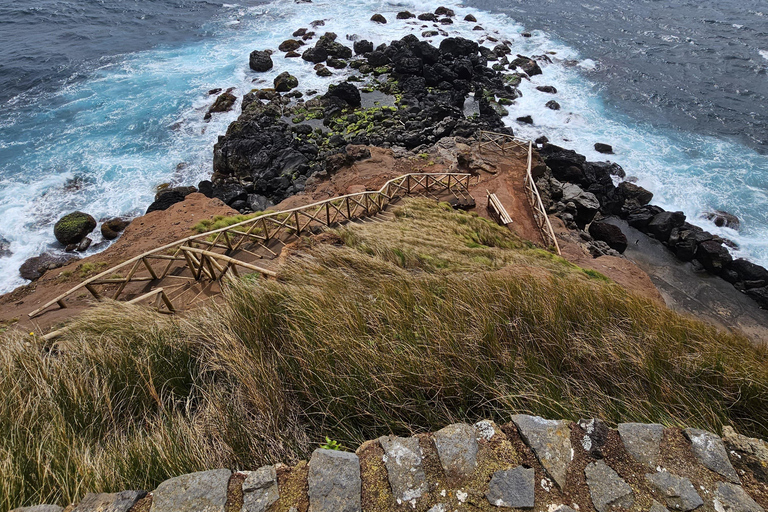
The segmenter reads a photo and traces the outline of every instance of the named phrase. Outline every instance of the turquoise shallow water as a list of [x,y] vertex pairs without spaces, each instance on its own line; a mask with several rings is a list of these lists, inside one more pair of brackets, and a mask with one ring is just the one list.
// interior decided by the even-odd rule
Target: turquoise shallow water
[[[238,95],[267,84],[283,70],[298,76],[302,89],[325,89],[329,83],[346,79],[341,71],[328,80],[317,77],[308,63],[275,55],[275,69],[261,75],[248,70],[248,53],[254,49],[274,48],[298,27],[307,27],[312,20],[325,19],[324,29],[338,33],[340,41],[355,34],[379,44],[424,30],[420,22],[395,20],[397,10],[434,11],[439,2],[316,2],[309,4],[278,2],[261,5],[218,4],[214,15],[188,38],[179,38],[156,47],[95,61],[76,78],[49,89],[39,88],[6,101],[0,120],[0,235],[11,242],[12,257],[0,258],[0,293],[24,283],[16,271],[25,259],[53,248],[52,224],[64,213],[78,208],[99,218],[143,213],[159,183],[194,184],[210,176],[213,144],[236,117],[239,105],[230,113],[216,115],[209,124],[202,117],[213,99],[206,94],[209,89],[235,87]],[[605,159],[591,148],[595,141],[609,142],[616,148],[614,159],[656,195],[656,202],[667,209],[681,209],[695,219],[706,208],[722,208],[737,214],[743,221],[743,231],[723,233],[740,243],[740,254],[768,266],[768,160],[751,148],[713,135],[703,135],[670,126],[659,127],[614,101],[603,85],[600,70],[604,64],[544,31],[534,30],[531,39],[519,36],[527,28],[501,12],[495,14],[470,7],[452,6],[458,13],[456,24],[442,27],[452,35],[509,39],[516,53],[531,55],[553,50],[553,63],[544,67],[544,74],[522,85],[524,96],[510,110],[509,122],[521,136],[534,137],[544,134],[554,142],[581,151],[592,159]],[[562,110],[555,112],[542,107],[552,96],[535,91],[536,84],[556,85]],[[479,19],[486,32],[471,31],[474,24],[460,21],[470,11]],[[374,12],[383,13],[390,22],[384,26],[367,21]],[[529,113],[534,119],[534,126],[520,125],[512,119]],[[704,220],[698,224],[716,230]]]

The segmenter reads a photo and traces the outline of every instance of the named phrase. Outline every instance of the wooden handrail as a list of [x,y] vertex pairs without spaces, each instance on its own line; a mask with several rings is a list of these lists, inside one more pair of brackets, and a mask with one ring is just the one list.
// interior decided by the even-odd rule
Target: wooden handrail
[[[529,192],[529,201],[533,209],[538,211],[538,215],[534,212],[542,237],[553,245],[558,255],[561,255],[561,250],[539,192],[532,176],[532,161],[533,141],[522,139],[506,134],[496,132],[484,131],[480,131],[479,143],[482,148],[484,144],[491,144],[495,146],[503,152],[504,150],[503,146],[497,142],[501,140],[507,141],[527,150],[527,167],[526,171],[525,184]],[[487,143],[482,141],[484,137],[488,139]]]
[[[367,191],[339,196],[286,210],[274,211],[221,228],[187,237],[140,254],[87,279],[30,313],[28,317],[33,317],[55,304],[65,308],[64,299],[84,288],[99,301],[101,297],[93,286],[112,283],[119,284],[117,291],[114,295],[115,300],[119,297],[127,284],[133,280],[147,282],[147,277],[133,277],[142,263],[151,275],[153,281],[165,278],[175,261],[185,262],[197,280],[205,276],[214,279],[213,270],[203,267],[203,261],[217,260],[225,262],[228,266],[240,266],[269,277],[276,276],[275,272],[242,261],[230,256],[192,247],[193,242],[205,245],[210,249],[216,247],[230,251],[238,250],[243,242],[249,238],[260,244],[270,253],[275,254],[266,244],[274,240],[280,241],[278,237],[281,230],[291,230],[297,235],[313,222],[327,226],[337,222],[338,217],[342,221],[378,213],[396,197],[413,193],[420,186],[428,192],[430,185],[438,185],[450,191],[453,186],[467,188],[471,174],[464,173],[411,173],[388,180],[378,191]],[[164,271],[157,273],[148,262],[148,258],[164,259],[170,261]],[[107,277],[127,267],[131,268],[127,276],[116,279]],[[230,234],[241,237],[234,245],[229,239]],[[264,233],[256,235],[251,232],[259,226]],[[228,244],[222,245],[217,242],[222,235]],[[302,224],[299,217],[300,213],[308,219]],[[330,210],[331,206],[337,213],[331,219]],[[458,177],[467,179],[466,186]],[[451,177],[455,177],[455,184],[451,185]],[[173,251],[173,256],[167,255],[167,251]],[[202,259],[197,263],[195,254]],[[358,215],[358,207],[364,211]],[[208,241],[213,236],[214,242]],[[244,232],[239,230],[248,227]],[[448,177],[447,184],[443,182]]]

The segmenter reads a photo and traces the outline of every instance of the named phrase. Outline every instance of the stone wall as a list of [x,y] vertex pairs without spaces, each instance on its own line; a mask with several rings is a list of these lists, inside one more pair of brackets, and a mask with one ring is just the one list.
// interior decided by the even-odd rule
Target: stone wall
[[[600,420],[583,420],[573,423],[517,414],[503,427],[486,420],[473,425],[453,424],[434,433],[405,438],[389,436],[366,442],[354,452],[316,449],[311,458],[292,467],[279,464],[250,471],[213,470],[184,475],[163,482],[153,492],[129,491],[113,494],[89,494],[78,504],[67,507],[66,512],[183,512],[190,511],[221,512],[290,512],[417,511],[434,512],[523,509],[539,512],[577,512],[622,510],[661,512],[669,511],[764,512],[768,507],[768,442],[741,436],[727,426],[723,438],[704,430],[669,428],[656,424],[624,423],[613,430]],[[43,505],[15,510],[19,511],[62,512],[61,506]]]

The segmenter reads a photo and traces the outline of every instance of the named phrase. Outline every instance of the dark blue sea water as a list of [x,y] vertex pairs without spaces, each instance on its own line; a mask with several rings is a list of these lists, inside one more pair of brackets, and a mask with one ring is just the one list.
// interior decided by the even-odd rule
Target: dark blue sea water
[[[254,49],[275,48],[295,30],[321,18],[341,39],[356,34],[379,43],[422,31],[421,22],[394,20],[397,10],[432,11],[442,3],[457,10],[456,24],[440,27],[463,37],[509,39],[516,53],[531,55],[554,52],[542,75],[522,85],[524,96],[512,107],[508,123],[523,137],[548,136],[552,141],[579,150],[592,159],[604,159],[591,148],[596,141],[613,143],[617,153],[613,158],[656,195],[655,202],[666,208],[682,209],[694,220],[706,209],[721,208],[742,218],[742,232],[718,231],[741,244],[739,254],[768,266],[768,180],[767,133],[768,5],[754,0],[639,0],[631,2],[600,0],[471,0],[465,5],[434,1],[339,0],[297,4],[291,1],[222,3],[202,0],[67,1],[31,0],[23,3],[0,0],[0,236],[11,241],[12,257],[0,258],[0,293],[23,283],[16,271],[25,258],[53,249],[52,224],[64,213],[77,208],[99,217],[143,213],[159,183],[191,184],[210,176],[213,144],[237,113],[219,114],[208,124],[201,119],[211,102],[208,89],[235,86],[239,95],[270,82],[285,69],[300,78],[301,87],[320,89],[346,78],[343,72],[323,80],[301,59],[278,59],[272,72],[257,75],[248,69],[248,53]],[[562,109],[554,113],[542,105],[552,97],[534,90],[540,84],[555,84]],[[381,12],[391,21],[383,26],[368,21],[373,12]],[[473,31],[474,23],[459,21],[472,12],[485,30]],[[516,124],[515,117],[532,114],[534,126]],[[695,222],[718,232],[702,219]]]

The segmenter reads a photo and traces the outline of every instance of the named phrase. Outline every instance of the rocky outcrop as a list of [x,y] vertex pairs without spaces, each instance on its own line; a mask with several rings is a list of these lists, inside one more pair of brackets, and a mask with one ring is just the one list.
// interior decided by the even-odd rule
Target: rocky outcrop
[[[656,424],[623,423],[615,431],[600,420],[554,421],[527,415],[514,415],[512,423],[501,426],[487,420],[471,425],[462,423],[450,425],[432,434],[420,434],[407,438],[388,436],[364,443],[354,453],[320,448],[313,452],[310,459],[291,468],[281,464],[240,472],[219,469],[178,476],[161,483],[150,495],[138,490],[112,494],[89,494],[73,508],[73,512],[128,511],[134,504],[151,512],[306,510],[310,511],[413,510],[427,511],[524,509],[539,512],[607,512],[615,510],[765,512],[768,502],[768,478],[768,443],[740,435],[726,426],[723,438],[704,430],[669,428]],[[61,512],[56,504],[15,510],[11,511]]]
[[208,110],[204,117],[205,121],[211,119],[213,113],[229,112],[232,109],[238,98],[230,92],[235,88],[231,88],[218,96],[215,101]]
[[33,281],[39,279],[46,271],[61,267],[74,260],[79,257],[71,254],[57,254],[46,253],[26,260],[21,266],[19,271],[22,278]]
[[[473,136],[480,128],[511,133],[503,124],[494,98],[517,98],[517,89],[505,82],[501,73],[488,69],[476,42],[459,38],[446,38],[438,49],[410,34],[399,41],[373,49],[373,45],[365,41],[355,42],[355,53],[366,55],[364,60],[353,61],[351,65],[361,76],[389,74],[391,79],[378,85],[380,92],[397,95],[397,107],[362,108],[360,90],[350,81],[330,87],[327,93],[306,101],[298,101],[273,89],[256,90],[244,95],[241,114],[214,146],[214,170],[209,191],[200,185],[201,191],[215,198],[223,187],[237,188],[238,194],[221,200],[234,207],[237,200],[246,208],[248,195],[262,196],[275,203],[304,189],[308,178],[316,174],[321,177],[334,170],[346,156],[338,157],[347,145],[397,146],[415,150],[449,136]],[[320,37],[314,47],[304,52],[303,59],[319,63],[332,59],[350,59],[353,50],[336,41],[337,35],[329,32]],[[463,107],[469,92],[482,91],[479,116],[470,119],[464,116]],[[321,121],[325,128],[321,130],[309,121]]]
[[623,181],[614,187],[613,177],[624,178],[625,171],[612,162],[588,162],[585,157],[571,150],[544,142],[538,151],[547,166],[548,172],[536,180],[548,211],[560,217],[569,228],[576,230],[588,229],[590,233],[580,232],[581,237],[587,241],[587,249],[595,256],[610,254],[605,248],[621,252],[626,248],[626,241],[614,239],[606,230],[613,229],[589,223],[593,220],[616,215],[626,220],[630,226],[656,239],[665,245],[682,261],[693,261],[696,266],[721,277],[754,299],[761,308],[768,309],[768,270],[742,259],[734,260],[728,249],[727,241],[687,222],[683,212],[668,212],[657,206],[649,204],[653,197],[652,193],[629,181]]
[[59,242],[64,245],[77,244],[81,242],[86,236],[96,228],[97,222],[91,215],[79,211],[75,211],[62,217],[54,226],[54,235]]

